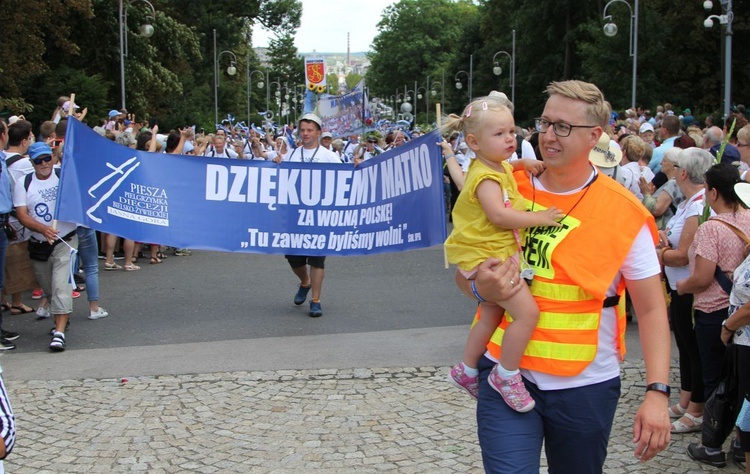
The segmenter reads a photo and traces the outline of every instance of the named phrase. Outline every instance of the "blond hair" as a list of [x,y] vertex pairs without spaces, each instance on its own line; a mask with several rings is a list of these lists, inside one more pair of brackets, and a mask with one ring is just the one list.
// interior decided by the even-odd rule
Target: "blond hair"
[[647,146],[643,139],[634,135],[630,135],[622,139],[621,146],[622,150],[626,155],[628,162],[635,162],[641,160],[645,155]]
[[743,127],[737,132],[737,138],[742,140],[746,143],[750,143],[750,125],[747,125]]
[[496,96],[484,96],[476,99],[466,106],[461,115],[451,114],[443,118],[443,124],[441,127],[441,133],[444,134],[456,131],[463,132],[464,136],[478,133],[481,128],[485,115],[490,112],[496,113],[506,111],[512,116],[512,104],[506,99]]
[[603,127],[607,125],[609,121],[611,112],[611,108],[604,98],[603,94],[599,88],[593,84],[576,80],[567,80],[569,81],[554,82],[550,83],[545,92],[550,96],[559,95],[570,99],[582,101],[586,103],[586,117],[594,124]]

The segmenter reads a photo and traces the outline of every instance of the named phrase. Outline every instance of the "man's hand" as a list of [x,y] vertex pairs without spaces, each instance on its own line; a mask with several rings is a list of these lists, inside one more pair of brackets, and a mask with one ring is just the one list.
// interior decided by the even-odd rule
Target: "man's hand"
[[44,230],[42,233],[47,241],[48,241],[48,243],[52,244],[57,240],[59,231],[50,226],[45,226]]
[[670,439],[670,423],[667,411],[668,405],[668,398],[660,392],[651,391],[646,393],[644,400],[636,415],[633,430],[634,437],[632,442],[636,443],[635,456],[643,462],[648,461],[668,446]]
[[[506,259],[504,263],[500,259],[494,258],[489,258],[477,267],[477,273],[475,279],[475,286],[480,296],[488,301],[496,302],[505,301],[509,299],[520,291],[525,284],[520,276],[518,265],[511,259]],[[456,278],[463,277],[459,272],[456,272]],[[458,281],[457,282],[460,288],[465,288]]]

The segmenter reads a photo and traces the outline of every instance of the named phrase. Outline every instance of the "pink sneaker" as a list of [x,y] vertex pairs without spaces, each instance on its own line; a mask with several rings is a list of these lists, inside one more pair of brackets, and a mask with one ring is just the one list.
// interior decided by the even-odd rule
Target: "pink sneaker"
[[501,395],[506,403],[513,409],[518,412],[523,413],[530,411],[534,408],[535,402],[526,389],[520,373],[515,375],[509,379],[503,379],[497,372],[497,364],[492,370],[488,378],[489,385]]
[[448,381],[455,386],[465,390],[476,400],[478,397],[478,377],[471,377],[465,374],[462,364],[458,364],[451,369],[448,375]]
[[37,288],[32,291],[32,299],[37,300],[37,299],[41,299],[44,295],[44,290],[43,292],[42,288]]
[[80,297],[80,292],[73,290],[72,293],[72,298],[75,299]]

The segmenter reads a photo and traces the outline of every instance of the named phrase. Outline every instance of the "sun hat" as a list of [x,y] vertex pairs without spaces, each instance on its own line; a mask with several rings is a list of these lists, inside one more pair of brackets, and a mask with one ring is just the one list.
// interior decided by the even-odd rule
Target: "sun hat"
[[654,132],[654,128],[653,127],[650,123],[646,122],[645,122],[640,126],[639,130],[639,134],[640,132],[641,134],[647,132],[647,131]]
[[620,162],[622,158],[622,152],[618,144],[611,139],[608,134],[603,133],[595,146],[591,151],[589,155],[589,160],[598,167],[603,168],[611,168],[617,166]]
[[750,183],[742,181],[734,185],[734,190],[737,195],[746,207],[750,207]]
[[42,142],[36,142],[29,146],[28,150],[29,158],[33,160],[41,156],[48,155],[52,155],[52,150],[46,143]]
[[311,121],[317,124],[319,129],[322,129],[322,122],[320,118],[316,115],[312,113],[310,113],[303,115],[299,120],[299,122],[306,121]]

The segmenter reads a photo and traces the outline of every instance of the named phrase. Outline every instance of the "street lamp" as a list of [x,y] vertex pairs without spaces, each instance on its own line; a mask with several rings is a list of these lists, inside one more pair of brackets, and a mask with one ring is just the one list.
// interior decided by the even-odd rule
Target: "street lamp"
[[[731,64],[732,54],[732,27],[733,17],[732,0],[720,0],[723,12],[723,15],[710,15],[703,23],[705,28],[712,28],[714,23],[714,19],[718,20],[721,25],[724,25],[725,29],[724,79],[724,119],[729,118],[731,99],[731,76],[732,68]],[[702,4],[705,10],[710,11],[713,7],[713,1],[707,0]]]
[[257,83],[257,88],[262,89],[265,85],[263,80],[265,76],[263,71],[257,70],[249,71],[249,55],[248,55],[247,78],[247,123],[249,127],[251,114],[250,110],[251,90],[251,82],[253,74],[260,74],[260,79]]
[[611,0],[604,6],[603,19],[608,22],[604,26],[603,30],[606,36],[612,37],[616,35],[618,31],[617,25],[612,20],[612,15],[607,15],[607,9],[610,5],[618,2],[623,3],[628,6],[631,14],[629,50],[629,55],[633,58],[632,77],[632,95],[631,106],[633,110],[636,110],[636,96],[637,74],[638,38],[638,16],[639,0],[634,0],[634,10],[630,3],[624,0]]
[[431,90],[430,93],[434,98],[437,94],[436,87],[440,85],[441,100],[440,98],[441,108],[441,112],[444,108],[444,104],[445,82],[445,73],[442,69],[442,81],[434,81],[428,85]]
[[[426,87],[419,86],[415,88],[417,95],[416,99],[420,100],[424,98],[426,102],[426,122],[429,126],[429,95],[427,91]],[[429,76],[427,79],[427,84],[429,84]],[[415,103],[416,105],[416,100]]]
[[119,0],[119,13],[118,17],[119,25],[120,55],[121,79],[121,105],[122,109],[126,109],[125,90],[125,58],[128,54],[128,41],[127,18],[127,13],[130,6],[138,1],[142,1],[148,5],[152,13],[146,16],[146,23],[142,24],[139,30],[142,37],[149,38],[154,35],[154,28],[151,23],[155,20],[156,13],[152,4],[147,0]]
[[215,123],[218,124],[218,97],[219,75],[219,60],[223,54],[227,54],[231,55],[233,59],[230,63],[230,65],[226,70],[227,74],[231,76],[236,75],[236,69],[237,57],[232,51],[226,50],[217,54],[216,43],[216,31],[214,28],[213,33],[214,59],[214,77],[215,113]]
[[466,74],[468,79],[468,89],[469,99],[470,103],[473,98],[472,88],[473,84],[473,53],[470,57],[470,63],[469,72],[464,71],[466,70],[461,70],[456,74],[455,78],[456,84],[456,88],[460,90],[463,88],[463,85],[458,78],[461,73]]
[[493,70],[493,75],[500,76],[502,73],[502,69],[496,59],[497,56],[502,54],[509,58],[511,71],[510,75],[511,97],[511,102],[515,104],[515,72],[516,60],[515,43],[516,45],[515,36],[515,29],[512,32],[512,50],[510,54],[505,51],[499,51],[494,54],[492,60],[494,65]]
[[[267,106],[270,107],[269,101],[270,97],[270,90],[272,85],[276,85],[277,89],[274,94],[274,100],[278,107],[277,107],[279,118],[280,116],[280,94],[281,96],[280,90],[282,86],[278,81],[270,81],[267,85]],[[271,109],[266,109],[269,110]]]

